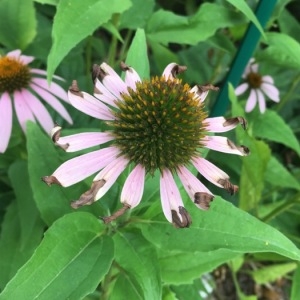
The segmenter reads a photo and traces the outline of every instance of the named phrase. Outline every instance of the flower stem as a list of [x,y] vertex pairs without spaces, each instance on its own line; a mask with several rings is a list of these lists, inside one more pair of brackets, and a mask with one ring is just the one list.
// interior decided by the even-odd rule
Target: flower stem
[[[115,64],[117,50],[117,46],[118,42],[117,37],[113,35],[112,38],[111,43],[109,48],[108,59],[108,64],[112,66],[116,65]],[[114,14],[112,18],[113,25],[114,24],[117,28],[117,26],[119,22],[119,14]]]

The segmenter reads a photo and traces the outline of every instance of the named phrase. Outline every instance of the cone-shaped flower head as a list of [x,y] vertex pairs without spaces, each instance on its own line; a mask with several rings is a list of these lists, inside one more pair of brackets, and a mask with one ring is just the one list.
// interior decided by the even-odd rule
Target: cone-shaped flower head
[[[15,50],[10,52],[5,56],[0,57],[0,153],[4,153],[7,148],[11,134],[13,119],[13,102],[16,115],[22,129],[25,133],[25,128],[27,120],[36,121],[36,119],[48,134],[53,127],[54,123],[49,113],[44,105],[40,100],[41,99],[55,110],[66,120],[70,123],[72,123],[71,117],[57,98],[61,99],[68,102],[67,94],[57,83],[53,83],[49,86],[45,78],[46,72],[40,69],[29,68],[28,64],[34,60],[34,57],[22,55],[20,50]],[[56,79],[63,80],[60,77],[54,76]]]
[[228,119],[222,117],[208,118],[204,108],[204,102],[209,90],[217,90],[211,85],[190,87],[177,78],[177,74],[187,69],[174,63],[169,64],[165,69],[161,77],[154,77],[149,80],[141,80],[139,76],[134,69],[124,64],[121,65],[125,73],[124,82],[111,67],[104,63],[94,68],[95,89],[94,93],[95,97],[79,90],[75,80],[69,90],[69,99],[72,105],[86,114],[105,121],[111,128],[105,132],[82,133],[64,137],[60,136],[61,130],[59,126],[53,129],[52,139],[55,143],[67,151],[74,151],[109,142],[108,146],[72,159],[64,163],[51,175],[42,179],[48,184],[56,183],[65,186],[69,186],[100,170],[94,179],[90,190],[86,192],[76,201],[71,204],[73,208],[92,203],[103,196],[129,164],[134,167],[125,182],[121,194],[121,200],[123,207],[112,215],[102,219],[106,222],[110,222],[130,208],[137,206],[141,200],[143,193],[145,177],[147,173],[152,175],[158,170],[160,174],[160,188],[162,208],[167,220],[178,227],[189,227],[191,219],[183,204],[174,176],[178,176],[192,201],[201,209],[207,210],[213,198],[212,193],[186,168],[192,163],[200,173],[215,185],[227,189],[231,194],[236,191],[237,187],[230,183],[228,175],[201,156],[201,149],[205,147],[214,150],[241,155],[248,155],[248,149],[242,146],[238,147],[225,137],[207,135],[211,132],[224,132],[232,129],[240,123],[245,127],[245,120],[239,117]]
[[255,107],[258,102],[259,109],[261,113],[264,113],[266,109],[266,100],[265,95],[273,101],[278,103],[280,101],[279,96],[279,90],[275,87],[273,78],[269,75],[262,76],[258,71],[259,65],[255,62],[253,58],[251,58],[246,68],[242,77],[244,78],[245,82],[238,86],[235,90],[236,95],[238,96],[246,92],[250,88],[249,95],[246,104],[246,109],[245,107],[246,112],[251,112]]

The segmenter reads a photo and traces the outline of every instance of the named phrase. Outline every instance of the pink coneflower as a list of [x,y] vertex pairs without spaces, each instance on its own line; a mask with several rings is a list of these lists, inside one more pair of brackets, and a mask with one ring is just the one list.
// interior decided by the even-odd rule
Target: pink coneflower
[[[14,103],[15,113],[22,129],[25,133],[25,128],[27,120],[35,121],[36,119],[48,134],[54,126],[51,116],[39,98],[43,99],[46,103],[59,113],[62,117],[70,123],[72,123],[71,117],[63,106],[56,97],[68,102],[67,93],[57,84],[53,82],[49,86],[45,78],[46,72],[40,69],[29,68],[28,64],[35,59],[31,56],[21,55],[21,50],[15,50],[10,52],[5,56],[0,57],[0,152],[3,153],[7,148],[11,134],[13,115],[12,102]],[[57,76],[53,76],[57,79],[62,80]]]
[[149,80],[142,80],[134,69],[124,64],[121,65],[125,75],[124,82],[108,64],[104,63],[94,69],[95,84],[94,97],[79,90],[76,80],[71,86],[68,93],[71,104],[81,111],[93,117],[106,121],[111,129],[105,132],[94,132],[82,133],[64,137],[60,137],[61,127],[54,128],[52,137],[55,144],[70,152],[110,142],[101,149],[91,152],[72,159],[64,163],[51,175],[42,179],[49,185],[55,183],[65,187],[72,185],[100,170],[94,179],[90,189],[77,200],[72,203],[73,208],[90,204],[99,199],[105,194],[128,165],[132,165],[132,170],[125,182],[121,194],[121,200],[123,207],[112,215],[103,218],[105,223],[110,222],[130,208],[137,206],[141,200],[143,192],[146,173],[152,175],[158,170],[160,174],[160,189],[162,209],[168,221],[173,223],[177,227],[188,227],[191,222],[190,216],[184,207],[180,194],[173,177],[178,176],[192,201],[201,209],[207,210],[214,195],[188,170],[188,166],[192,164],[203,176],[216,185],[234,194],[238,187],[230,183],[228,175],[220,169],[201,156],[200,150],[204,147],[222,152],[240,155],[248,155],[248,150],[245,146],[238,147],[225,137],[208,135],[209,132],[224,132],[235,128],[239,123],[245,126],[245,120],[239,117],[227,119],[222,117],[208,118],[204,108],[204,101],[210,89],[217,89],[211,85],[203,86],[196,86],[191,89],[189,85],[176,78],[177,74],[187,69],[174,63],[169,64],[165,69],[161,77],[154,77]]
[[268,75],[262,76],[258,73],[258,69],[259,65],[256,63],[254,63],[254,59],[252,58],[246,68],[242,77],[247,81],[238,86],[235,90],[235,94],[238,96],[242,94],[250,87],[250,92],[246,104],[245,112],[251,112],[254,108],[258,102],[260,112],[264,113],[266,109],[266,103],[265,94],[269,98],[275,102],[280,102],[279,95],[279,90],[275,87],[273,78]]

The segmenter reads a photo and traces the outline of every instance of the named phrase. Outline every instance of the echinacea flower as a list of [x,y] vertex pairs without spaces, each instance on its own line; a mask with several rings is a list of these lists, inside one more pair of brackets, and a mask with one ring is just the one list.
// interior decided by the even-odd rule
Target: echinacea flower
[[[46,72],[40,69],[31,68],[27,65],[35,59],[31,56],[22,55],[20,50],[15,50],[10,52],[5,56],[0,56],[0,153],[4,153],[7,148],[11,134],[13,118],[13,113],[12,102],[13,102],[16,115],[22,129],[25,133],[25,127],[28,120],[34,121],[37,120],[45,131],[49,133],[53,127],[54,123],[48,111],[39,99],[40,98],[60,114],[67,122],[72,123],[72,119],[57,97],[68,102],[67,94],[62,87],[53,82],[49,86],[45,78]],[[54,78],[61,80],[59,76],[54,76]]]
[[80,91],[75,80],[71,86],[68,93],[71,104],[81,111],[95,118],[106,121],[110,128],[108,131],[82,133],[61,137],[61,127],[57,126],[53,130],[52,138],[55,143],[66,151],[71,152],[110,142],[101,149],[74,158],[64,163],[50,176],[42,177],[48,185],[55,183],[65,187],[72,185],[101,170],[94,179],[90,189],[86,192],[76,201],[71,204],[73,208],[91,204],[102,197],[114,183],[127,166],[131,164],[132,170],[125,182],[122,190],[120,199],[123,207],[112,215],[103,218],[105,223],[110,222],[130,208],[137,206],[141,200],[143,192],[146,173],[152,175],[158,170],[160,174],[160,191],[162,208],[166,218],[177,227],[188,227],[192,221],[185,208],[173,176],[178,176],[191,200],[201,209],[208,209],[214,195],[189,171],[188,167],[191,163],[203,176],[216,185],[234,194],[238,187],[231,183],[227,174],[210,162],[201,156],[200,150],[204,147],[222,152],[235,154],[244,156],[248,154],[248,149],[243,146],[239,147],[225,137],[208,135],[209,132],[224,132],[235,128],[239,123],[245,127],[245,120],[239,117],[227,119],[223,117],[209,118],[204,110],[204,102],[209,90],[217,89],[211,85],[190,87],[177,78],[177,74],[187,69],[174,63],[169,64],[165,69],[161,77],[154,77],[149,80],[142,80],[134,69],[122,63],[121,66],[126,75],[124,82],[119,76],[109,65],[103,63],[99,66],[94,66],[95,84],[94,97],[85,92]]
[[266,109],[266,100],[265,96],[278,103],[280,101],[279,96],[279,90],[275,87],[273,78],[269,75],[262,76],[258,71],[259,65],[255,63],[253,58],[251,58],[246,68],[242,77],[245,79],[245,82],[238,86],[235,90],[235,94],[238,96],[242,94],[250,87],[250,92],[246,103],[245,112],[251,112],[254,108],[258,102],[260,112],[263,114]]

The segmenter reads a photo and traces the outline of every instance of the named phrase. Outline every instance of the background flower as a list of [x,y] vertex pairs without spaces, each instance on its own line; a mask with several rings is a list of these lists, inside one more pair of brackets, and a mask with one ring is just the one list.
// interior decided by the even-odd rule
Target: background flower
[[[46,72],[40,69],[31,68],[27,65],[35,59],[31,56],[22,55],[20,50],[15,50],[10,52],[5,56],[0,57],[0,152],[3,153],[7,148],[12,130],[13,116],[12,102],[13,102],[16,115],[22,129],[25,133],[25,125],[28,120],[35,121],[37,120],[48,134],[53,127],[54,123],[51,116],[44,105],[39,99],[40,98],[60,114],[67,122],[72,123],[72,119],[67,111],[57,98],[62,100],[68,102],[66,91],[53,81],[49,86],[45,78]],[[62,80],[62,78],[55,76],[56,79]]]
[[258,69],[259,65],[255,63],[253,58],[252,58],[246,68],[242,77],[244,78],[245,82],[238,86],[235,90],[236,95],[238,96],[242,94],[249,88],[250,88],[249,96],[248,97],[245,108],[246,112],[251,112],[258,102],[260,112],[264,113],[266,109],[266,100],[265,96],[278,103],[280,101],[279,96],[279,91],[274,84],[273,78],[269,75],[265,75],[263,76],[258,73]]

